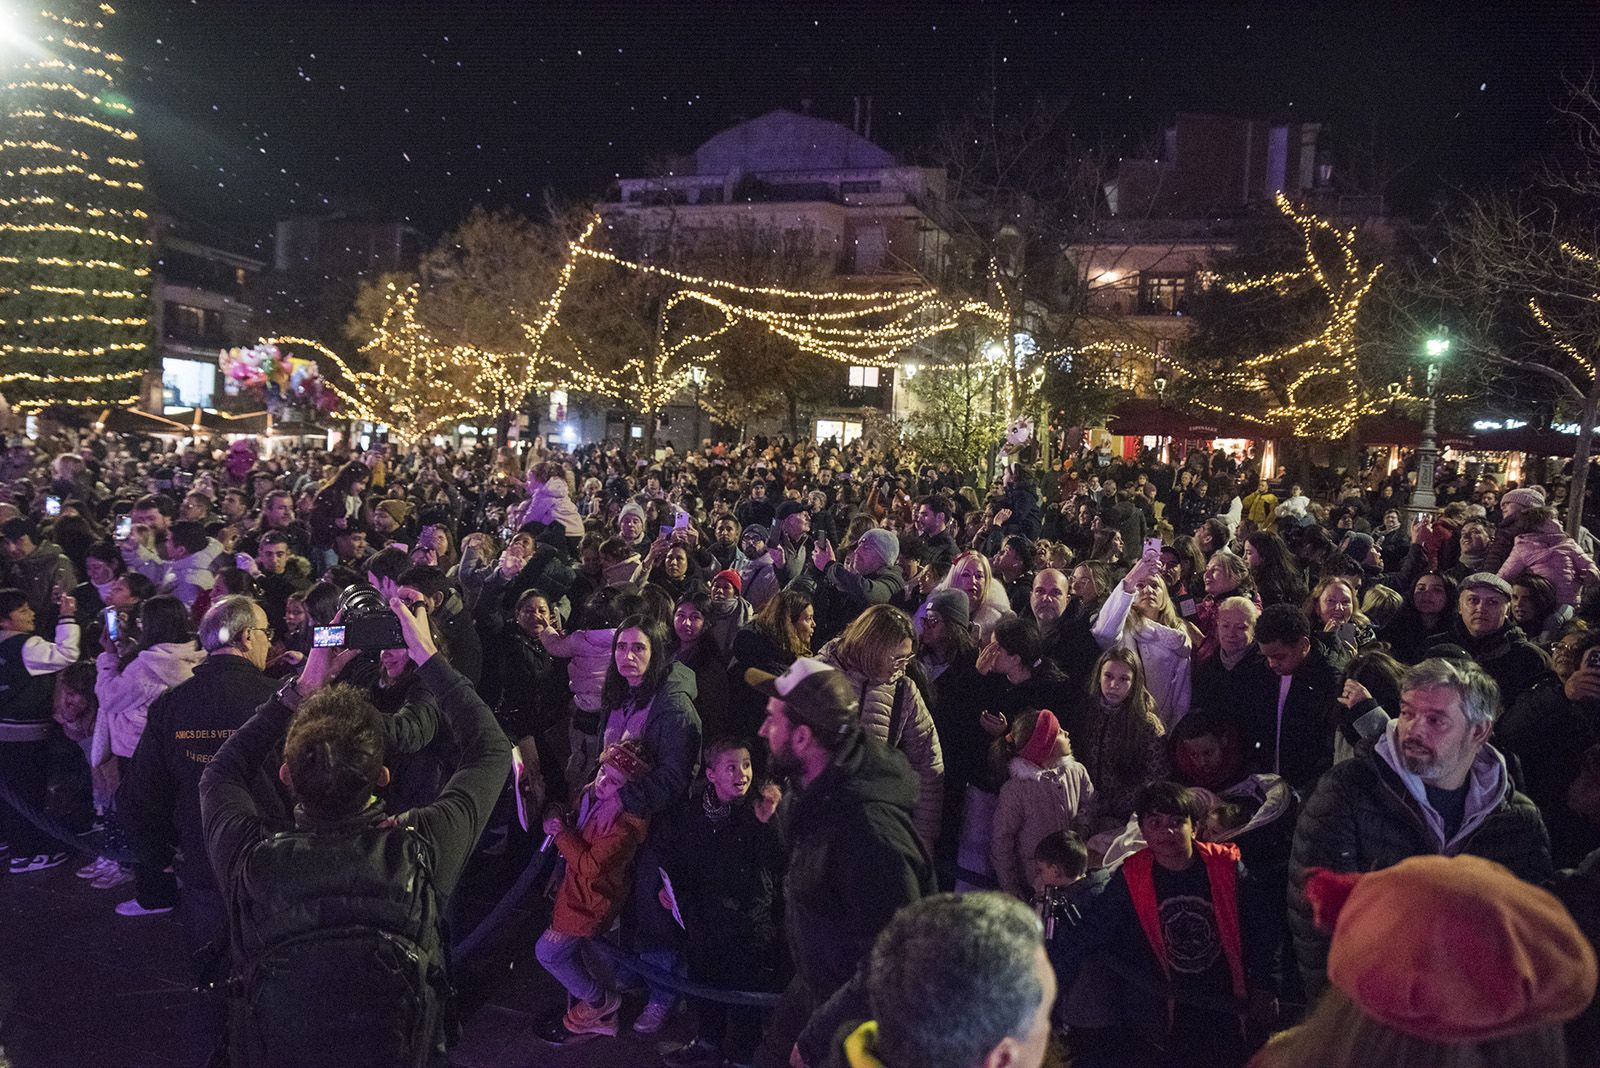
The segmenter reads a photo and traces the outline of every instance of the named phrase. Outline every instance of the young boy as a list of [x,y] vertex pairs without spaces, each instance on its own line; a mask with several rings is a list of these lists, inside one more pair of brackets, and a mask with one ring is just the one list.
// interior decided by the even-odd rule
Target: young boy
[[[751,745],[740,738],[714,739],[705,749],[706,782],[675,814],[664,843],[664,862],[686,933],[688,972],[693,979],[731,989],[779,989],[779,932],[776,914],[785,854],[780,834],[770,822],[773,807],[751,792],[752,772]],[[696,999],[699,1028],[695,1040],[663,1057],[668,1068],[720,1068],[724,1063],[749,1064],[760,1039],[760,1012]],[[662,907],[671,905],[663,888]]]
[[[1143,786],[1135,797],[1135,813],[1148,846],[1128,858],[1078,926],[1070,931],[1058,957],[1058,973],[1070,983],[1086,961],[1103,954],[1117,959],[1119,966],[1147,972],[1148,983],[1122,983],[1115,993],[1125,1039],[1116,1064],[1225,1067],[1243,1064],[1252,1048],[1244,1029],[1247,1006],[1252,1023],[1265,1024],[1275,997],[1274,932],[1259,929],[1254,914],[1238,909],[1244,874],[1236,846],[1195,840],[1196,797],[1185,787],[1168,781]],[[1150,988],[1167,990],[1166,999],[1150,997]]]
[[630,884],[630,865],[648,830],[646,820],[623,811],[607,834],[590,831],[588,819],[600,803],[615,797],[622,786],[650,771],[638,741],[629,739],[612,746],[603,753],[595,780],[581,795],[576,826],[569,826],[558,810],[552,808],[542,825],[568,864],[556,898],[550,926],[537,940],[536,959],[569,993],[572,1004],[563,1017],[540,1026],[540,1037],[556,1045],[584,1035],[616,1036],[621,996],[602,987],[581,957],[587,941],[607,930],[625,903]]

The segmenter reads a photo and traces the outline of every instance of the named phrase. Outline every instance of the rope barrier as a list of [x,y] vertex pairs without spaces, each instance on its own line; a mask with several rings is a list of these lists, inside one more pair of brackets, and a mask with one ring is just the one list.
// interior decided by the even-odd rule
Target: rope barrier
[[653,986],[665,988],[686,996],[728,1005],[770,1009],[776,1007],[783,995],[773,992],[730,990],[713,986],[666,971],[602,939],[591,939],[590,945],[611,963],[638,975]]
[[119,849],[107,848],[103,840],[98,847],[87,844],[81,837],[48,814],[38,810],[19,796],[8,782],[0,777],[0,800],[19,813],[40,831],[73,852],[108,859],[126,864],[133,864],[137,859],[131,849]]
[[487,915],[464,937],[452,947],[452,961],[458,966],[467,959],[475,955],[518,906],[532,889],[548,877],[556,853],[550,852],[536,852],[514,884]]

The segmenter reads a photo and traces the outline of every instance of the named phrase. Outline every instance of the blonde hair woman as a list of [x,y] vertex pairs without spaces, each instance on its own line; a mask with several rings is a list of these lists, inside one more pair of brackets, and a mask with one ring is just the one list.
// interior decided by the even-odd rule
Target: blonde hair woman
[[[999,622],[1013,615],[1003,584],[994,579],[989,558],[974,550],[967,550],[956,557],[945,577],[930,591],[929,598],[945,589],[954,589],[967,595],[969,606],[969,615],[980,644],[987,642]],[[917,610],[915,620],[919,626],[927,611],[927,599]]]
[[1191,641],[1188,630],[1172,604],[1162,577],[1162,560],[1158,551],[1145,554],[1119,583],[1113,585],[1091,629],[1101,649],[1120,647],[1135,650],[1142,659],[1150,695],[1155,699],[1157,716],[1169,731],[1188,713],[1191,696]]
[[1363,649],[1376,641],[1373,625],[1361,609],[1359,587],[1352,579],[1342,576],[1331,576],[1319,582],[1303,607],[1314,631],[1322,632],[1324,642],[1336,643],[1339,628],[1347,623],[1354,628],[1352,651]]
[[939,833],[944,785],[943,755],[935,725],[919,689],[904,673],[914,656],[914,636],[910,618],[898,608],[881,604],[868,607],[818,653],[818,658],[846,675],[860,699],[860,724],[866,733],[903,752],[922,784],[913,817],[918,834],[931,850]]

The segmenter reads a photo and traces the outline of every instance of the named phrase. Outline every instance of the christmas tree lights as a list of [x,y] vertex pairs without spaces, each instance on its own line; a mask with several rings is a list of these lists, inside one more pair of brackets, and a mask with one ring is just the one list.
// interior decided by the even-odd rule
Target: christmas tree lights
[[0,68],[0,265],[0,384],[15,409],[26,412],[54,405],[126,406],[137,401],[152,351],[148,313],[151,248],[148,209],[131,108],[112,94],[123,57],[103,46],[108,20],[116,14],[112,5],[51,0],[25,28],[38,46],[37,53]]

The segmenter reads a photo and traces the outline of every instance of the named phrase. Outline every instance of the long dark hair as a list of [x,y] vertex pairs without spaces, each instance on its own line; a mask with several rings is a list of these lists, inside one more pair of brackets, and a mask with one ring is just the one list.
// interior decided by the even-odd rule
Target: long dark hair
[[1155,703],[1148,689],[1142,659],[1134,649],[1114,645],[1099,657],[1090,674],[1086,687],[1086,696],[1091,708],[1099,706],[1102,700],[1100,679],[1104,666],[1110,662],[1120,662],[1128,667],[1132,675],[1132,685],[1128,698],[1117,708],[1110,711],[1105,740],[1100,756],[1124,781],[1139,781],[1148,775],[1145,734],[1149,720],[1156,718]]
[[1257,530],[1246,536],[1247,545],[1254,548],[1261,562],[1252,571],[1256,587],[1285,591],[1304,584],[1292,554],[1283,538],[1273,531]]
[[371,470],[365,463],[357,460],[351,460],[340,469],[329,483],[322,487],[323,491],[331,490],[346,496],[352,495],[352,488],[358,482],[370,482]]
[[139,639],[138,648],[141,652],[157,644],[193,642],[195,637],[191,624],[189,613],[180,600],[170,595],[158,595],[145,600],[141,606],[139,620]]
[[[633,614],[622,620],[615,629],[601,695],[603,708],[609,712],[630,703],[641,705],[651,700],[673,666],[672,644],[666,627],[656,618],[641,614]],[[615,659],[616,646],[621,634],[627,629],[636,629],[643,633],[650,646],[650,658],[638,688],[631,687],[617,669]]]
[[1061,673],[1054,663],[1045,657],[1045,645],[1035,621],[1012,615],[998,623],[993,630],[993,638],[1007,653],[1019,657],[1028,670],[1032,679],[1052,681],[1062,678]]

